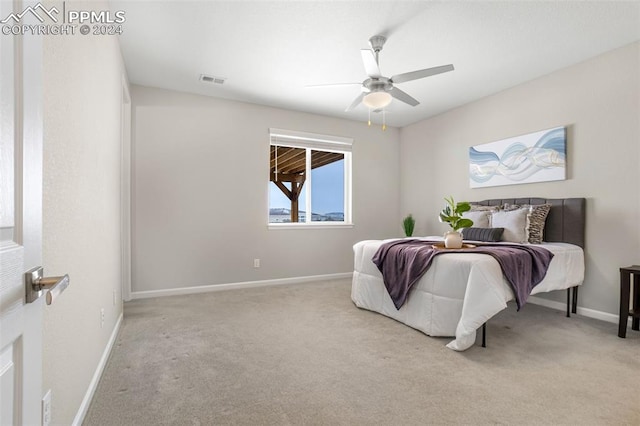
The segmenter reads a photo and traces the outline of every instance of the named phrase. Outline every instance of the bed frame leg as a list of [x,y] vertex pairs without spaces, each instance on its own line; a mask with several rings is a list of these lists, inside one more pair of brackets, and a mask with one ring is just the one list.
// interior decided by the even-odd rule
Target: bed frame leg
[[568,318],[570,317],[571,301],[571,288],[568,288],[567,291],[567,300],[566,317]]
[[482,326],[482,347],[485,348],[486,348],[486,321]]
[[572,311],[572,313],[576,314],[577,312],[577,304],[578,290],[578,286],[574,286],[573,289]]

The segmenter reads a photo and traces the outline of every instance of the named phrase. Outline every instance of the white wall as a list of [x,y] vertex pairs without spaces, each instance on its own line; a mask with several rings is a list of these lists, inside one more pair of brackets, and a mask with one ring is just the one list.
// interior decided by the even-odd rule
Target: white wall
[[[399,210],[399,131],[392,127],[386,131],[357,122],[195,95],[132,85],[134,163],[133,268],[133,292],[349,272],[353,269],[352,245],[361,239],[397,236],[401,234]],[[267,130],[271,127],[354,138],[353,153],[353,229],[267,230],[269,138]],[[261,258],[261,268],[253,269],[253,258]]]
[[[491,198],[535,196],[549,198],[587,197],[586,262],[586,279],[579,293],[579,306],[613,314],[617,313],[619,296],[619,268],[640,262],[640,114],[640,43],[635,43],[432,118],[401,129],[401,212],[412,212],[416,218],[418,234],[440,234],[446,229],[437,220],[437,214],[444,204],[443,197],[452,195],[459,200],[481,200]],[[469,189],[468,166],[468,147],[549,128],[557,126],[568,126],[568,177],[566,181],[474,189]],[[548,298],[564,301],[564,294],[557,294]]]
[[[46,275],[70,274],[70,286],[55,303],[45,308],[43,341],[44,347],[43,388],[52,390],[52,425],[70,425],[77,414],[115,325],[122,312],[120,274],[120,118],[123,67],[117,38],[113,36],[78,36],[47,36],[44,41],[44,142],[43,259]],[[77,3],[67,1],[67,8],[108,10],[108,3]],[[105,308],[105,325],[101,327],[100,308]],[[113,290],[118,302],[114,305]]]

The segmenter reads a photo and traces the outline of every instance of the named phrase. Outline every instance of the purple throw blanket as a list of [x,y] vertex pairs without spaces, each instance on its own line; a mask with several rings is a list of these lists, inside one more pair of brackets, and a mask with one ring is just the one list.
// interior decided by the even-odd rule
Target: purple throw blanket
[[518,311],[524,305],[533,288],[543,280],[554,255],[549,250],[539,247],[527,245],[493,244],[478,244],[476,248],[453,250],[449,249],[445,250],[436,249],[431,246],[440,241],[410,240],[404,239],[384,243],[380,246],[372,259],[382,274],[385,286],[397,310],[404,304],[411,288],[426,272],[435,256],[444,253],[481,253],[493,256],[501,266],[503,273],[514,293]]

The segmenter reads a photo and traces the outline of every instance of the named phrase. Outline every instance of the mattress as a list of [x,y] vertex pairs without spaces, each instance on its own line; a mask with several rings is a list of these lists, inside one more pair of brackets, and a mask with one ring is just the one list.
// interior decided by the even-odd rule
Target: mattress
[[[435,257],[429,269],[412,288],[405,304],[397,311],[386,289],[381,274],[371,259],[381,244],[390,240],[366,240],[354,244],[354,270],[351,297],[357,307],[380,313],[397,320],[430,336],[456,336],[447,346],[451,349],[461,351],[469,348],[474,344],[478,328],[496,314],[507,307],[507,303],[514,298],[510,285],[504,277],[497,261],[491,255],[468,253],[446,253]],[[544,280],[534,288],[531,294],[562,290],[582,284],[584,277],[584,254],[582,248],[573,244],[553,242],[538,245],[551,251],[554,255]],[[426,237],[425,240],[442,240],[442,237]]]

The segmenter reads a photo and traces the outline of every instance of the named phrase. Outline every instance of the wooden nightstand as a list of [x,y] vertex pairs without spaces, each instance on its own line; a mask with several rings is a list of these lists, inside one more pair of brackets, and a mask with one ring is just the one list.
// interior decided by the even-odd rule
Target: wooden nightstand
[[[622,338],[626,338],[626,333],[628,318],[630,315],[632,318],[632,330],[640,330],[640,265],[634,265],[624,268],[620,268],[620,302],[619,327],[618,336]],[[630,311],[629,306],[631,280],[632,275],[634,288],[633,295],[633,306]]]

